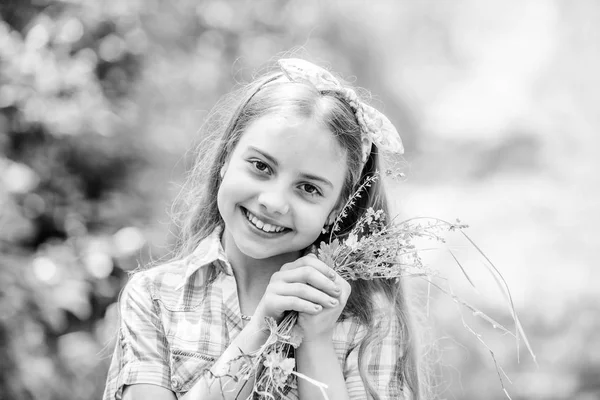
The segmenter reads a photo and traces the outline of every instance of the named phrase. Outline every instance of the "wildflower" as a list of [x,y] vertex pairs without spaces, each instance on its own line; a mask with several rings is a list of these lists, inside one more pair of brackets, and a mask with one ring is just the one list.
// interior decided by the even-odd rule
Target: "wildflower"
[[290,333],[289,343],[295,348],[299,347],[302,341],[303,337],[303,335],[300,329],[297,325],[294,325],[291,332]]
[[[454,224],[437,219],[415,218],[398,223],[388,219],[383,210],[368,209],[343,242],[333,236],[333,232],[338,231],[340,222],[354,205],[354,201],[360,197],[360,192],[372,184],[374,177],[363,184],[347,202],[334,224],[334,228],[329,242],[321,241],[316,256],[340,275],[344,279],[349,281],[381,279],[389,279],[398,282],[400,278],[410,276],[425,277],[426,281],[448,295],[457,303],[479,313],[475,308],[461,300],[449,290],[433,282],[432,278],[441,276],[438,271],[426,265],[420,257],[420,251],[414,240],[426,239],[445,244],[445,233],[459,231],[467,227],[459,221]],[[247,370],[237,374],[237,378],[249,379],[249,372],[259,373],[261,363],[265,366],[254,385],[253,395],[265,395],[270,398],[275,398],[270,394],[277,392],[284,397],[282,390],[285,386],[296,387],[296,378],[302,378],[316,385],[324,392],[325,385],[294,370],[295,360],[286,356],[290,353],[290,347],[296,348],[302,343],[303,331],[296,325],[298,312],[292,312],[287,314],[279,324],[272,318],[266,318],[270,334],[264,347],[256,354],[244,359]],[[482,313],[478,314],[474,313],[508,333],[512,333]],[[518,331],[517,340],[521,337],[526,338],[511,307]],[[453,256],[468,281],[472,283],[457,259]],[[463,233],[472,245],[483,255],[477,246]],[[526,340],[527,349],[534,355]],[[479,338],[478,333],[470,331]],[[494,272],[500,273],[492,266]]]
[[356,251],[359,247],[359,241],[357,235],[353,233],[351,233],[345,241],[344,244],[352,250],[350,251]]
[[282,388],[284,387],[295,366],[295,359],[291,358],[286,358],[282,352],[272,352],[265,355],[264,365],[268,370],[267,374],[270,376],[275,387]]

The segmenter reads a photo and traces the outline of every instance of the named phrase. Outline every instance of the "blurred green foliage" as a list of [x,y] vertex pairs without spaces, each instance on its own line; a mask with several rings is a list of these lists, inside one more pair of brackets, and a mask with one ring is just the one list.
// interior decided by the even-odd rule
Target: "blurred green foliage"
[[[115,245],[114,234],[135,223],[147,219],[150,213],[142,200],[145,191],[134,182],[136,172],[147,164],[146,156],[135,143],[127,100],[139,74],[143,55],[132,36],[135,28],[125,22],[115,22],[115,15],[89,5],[58,2],[21,1],[2,3],[0,26],[0,171],[1,175],[0,264],[1,285],[0,292],[0,336],[3,362],[0,380],[0,397],[8,399],[96,398],[102,389],[107,361],[100,358],[101,351],[114,332],[114,326],[107,326],[104,318],[117,296],[133,260],[132,255],[144,242],[139,231],[125,239],[129,246]],[[121,18],[127,18],[127,10],[121,10]]]
[[[460,74],[440,66],[440,53],[458,65],[476,56],[456,50],[455,42],[469,21],[458,17],[460,8],[417,5],[407,2],[361,2],[181,0],[173,3],[161,0],[4,0],[0,6],[0,399],[89,399],[101,397],[116,330],[116,302],[129,270],[167,254],[170,240],[167,205],[175,193],[186,162],[180,162],[209,108],[238,82],[248,81],[264,62],[279,53],[310,42],[311,58],[331,64],[344,76],[373,91],[401,133],[407,148],[414,148],[414,169],[426,185],[448,180],[469,194],[465,181],[480,184],[483,179],[504,174],[535,174],[557,159],[556,154],[541,151],[563,147],[562,141],[512,127],[500,128],[512,132],[499,140],[431,140],[431,131],[451,130],[450,126],[429,125],[420,119],[418,104],[435,103],[440,79]],[[529,399],[596,398],[600,392],[600,344],[595,333],[600,327],[595,298],[582,296],[588,300],[577,308],[576,318],[564,307],[547,312],[531,309],[520,314],[542,367],[538,371],[529,363],[518,365],[510,347],[498,353],[514,383],[508,391]],[[504,399],[497,377],[488,357],[455,317],[449,318],[444,300],[435,300],[441,333],[458,341],[446,355],[441,397]],[[426,82],[418,95],[402,95],[402,91],[421,79]],[[556,106],[566,119],[570,110],[561,103]],[[439,202],[444,192],[439,189],[431,195]],[[482,204],[491,201],[480,195],[472,200]],[[571,143],[584,143],[572,133]]]

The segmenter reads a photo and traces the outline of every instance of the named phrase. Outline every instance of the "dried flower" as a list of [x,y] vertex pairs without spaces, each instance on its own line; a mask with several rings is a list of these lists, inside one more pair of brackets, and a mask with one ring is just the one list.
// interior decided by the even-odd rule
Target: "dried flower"
[[[318,258],[337,272],[345,280],[398,279],[409,276],[424,277],[430,284],[448,295],[455,303],[468,309],[494,326],[513,336],[518,340],[522,338],[531,354],[535,358],[518,320],[507,287],[499,284],[508,302],[516,327],[516,333],[511,332],[486,315],[454,295],[451,289],[447,290],[431,281],[438,273],[423,264],[414,239],[429,239],[438,243],[445,243],[445,235],[449,232],[460,232],[491,265],[490,270],[498,282],[503,281],[498,271],[477,246],[462,230],[467,227],[459,221],[452,223],[432,218],[415,218],[398,223],[394,221],[389,222],[383,210],[368,209],[358,221],[344,241],[333,237],[334,233],[339,231],[341,220],[346,217],[363,190],[369,187],[378,177],[374,175],[366,179],[346,203],[336,221],[330,235],[329,243],[322,242],[317,252]],[[290,311],[278,325],[272,317],[266,320],[270,334],[265,344],[257,351],[249,355],[241,356],[243,367],[238,370],[237,377],[247,376],[260,370],[261,364],[265,367],[255,382],[252,396],[256,395],[274,399],[273,393],[277,392],[282,396],[285,385],[294,386],[295,377],[304,379],[319,387],[326,399],[325,385],[294,370],[296,360],[287,357],[292,348],[297,348],[302,342],[302,332],[296,325],[298,313]],[[463,320],[463,325],[475,335],[491,353],[502,384],[501,369],[497,363],[494,354],[481,339]],[[473,283],[456,257],[451,253],[468,282]]]
[[348,237],[344,242],[345,245],[350,248],[351,252],[357,250],[359,246],[359,242],[357,234],[351,233]]
[[295,366],[295,359],[286,357],[282,352],[274,352],[272,353],[267,353],[263,363],[267,370],[265,373],[272,379],[272,381],[277,388],[282,389],[285,385],[290,375],[293,371]]
[[300,329],[297,325],[294,325],[290,333],[289,343],[295,348],[299,347],[303,339],[303,335]]

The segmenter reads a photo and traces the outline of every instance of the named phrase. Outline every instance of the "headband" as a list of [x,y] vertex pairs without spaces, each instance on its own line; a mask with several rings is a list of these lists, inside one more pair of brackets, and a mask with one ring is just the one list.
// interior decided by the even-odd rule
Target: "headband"
[[292,82],[310,82],[317,90],[331,90],[340,93],[346,100],[351,107],[355,114],[361,130],[363,164],[367,160],[374,142],[379,149],[403,155],[404,149],[399,134],[389,119],[377,110],[361,101],[353,89],[344,87],[330,72],[316,65],[301,59],[282,59],[277,62],[285,76]]

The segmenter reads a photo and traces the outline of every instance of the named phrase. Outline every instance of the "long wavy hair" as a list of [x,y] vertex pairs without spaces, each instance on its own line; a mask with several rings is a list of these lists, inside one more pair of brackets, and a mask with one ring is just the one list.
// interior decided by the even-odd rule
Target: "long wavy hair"
[[[380,157],[377,148],[374,144],[366,164],[362,163],[361,131],[355,114],[345,98],[336,91],[320,91],[310,84],[291,82],[280,72],[270,72],[222,99],[211,113],[201,132],[203,139],[196,148],[195,160],[175,204],[174,217],[179,229],[175,253],[177,258],[184,257],[190,253],[223,222],[217,206],[217,194],[220,183],[220,170],[248,126],[258,119],[267,115],[281,114],[314,119],[324,125],[333,134],[341,148],[346,151],[347,172],[339,202],[343,204],[364,181],[379,170]],[[366,334],[360,343],[358,359],[360,374],[368,393],[373,399],[378,400],[379,396],[368,376],[366,366],[370,349],[380,345],[386,334],[393,328],[400,349],[396,372],[401,376],[403,388],[410,390],[413,399],[423,399],[424,388],[410,310],[402,282],[394,280],[379,279],[368,281],[351,282],[352,290],[342,317],[355,316],[366,328]],[[341,222],[341,229],[334,233],[333,237],[344,238],[368,208],[388,210],[383,182],[376,180],[363,194]],[[320,242],[329,240],[330,235],[321,235],[314,243],[318,246]]]

